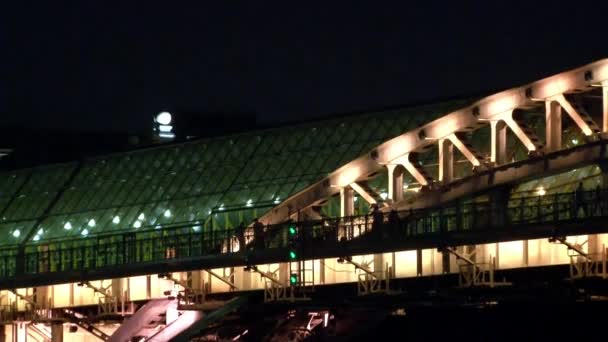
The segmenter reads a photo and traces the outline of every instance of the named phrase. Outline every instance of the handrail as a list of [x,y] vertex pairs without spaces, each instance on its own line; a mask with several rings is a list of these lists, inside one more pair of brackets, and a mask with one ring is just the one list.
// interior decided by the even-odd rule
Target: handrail
[[[288,226],[297,224],[299,237],[312,249],[316,248],[316,242],[337,245],[345,241],[367,239],[373,240],[396,237],[403,239],[415,236],[430,236],[445,232],[482,230],[500,226],[514,226],[535,223],[556,223],[573,220],[579,217],[608,217],[608,189],[598,189],[589,191],[565,193],[515,199],[508,202],[507,206],[497,207],[488,202],[457,203],[451,206],[409,210],[395,213],[382,213],[383,222],[374,222],[373,215],[365,215],[269,225],[264,227],[264,240],[262,245],[254,244],[256,237],[252,232],[245,232],[248,252],[256,254],[258,248],[279,249],[288,247]],[[164,260],[229,254],[244,255],[244,246],[238,246],[237,232],[233,229],[199,232],[195,232],[188,225],[171,230],[151,230],[34,244],[28,244],[25,253],[25,274],[42,274],[50,272],[79,271]],[[0,277],[13,277],[18,275],[15,267],[18,256],[15,249],[0,249]]]

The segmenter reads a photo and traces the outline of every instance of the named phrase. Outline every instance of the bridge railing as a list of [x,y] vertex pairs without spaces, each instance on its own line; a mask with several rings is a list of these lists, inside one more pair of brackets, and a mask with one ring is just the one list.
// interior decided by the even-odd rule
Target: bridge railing
[[[197,232],[189,226],[132,233],[123,233],[28,245],[23,255],[15,249],[0,249],[0,277],[11,278],[21,273],[32,274],[42,274],[50,272],[78,271],[174,259],[247,252],[254,253],[261,249],[287,248],[288,244],[288,227],[295,223],[298,227],[301,240],[310,248],[318,246],[330,246],[346,241],[370,241],[388,239],[405,239],[445,232],[482,230],[526,224],[560,222],[579,218],[602,217],[608,216],[608,191],[600,189],[592,191],[534,196],[512,199],[501,206],[488,201],[464,203],[441,207],[382,214],[382,221],[374,222],[374,214],[366,215],[271,225],[265,227],[263,243],[257,243],[252,231],[245,235],[246,246],[240,246],[239,239],[234,229]],[[23,260],[23,270],[18,270],[19,258]]]

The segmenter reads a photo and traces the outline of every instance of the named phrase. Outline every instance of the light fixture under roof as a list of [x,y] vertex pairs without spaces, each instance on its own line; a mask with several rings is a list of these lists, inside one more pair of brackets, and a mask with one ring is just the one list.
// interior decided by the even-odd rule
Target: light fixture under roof
[[120,223],[120,218],[117,214],[113,219],[112,221],[115,225],[116,224]]
[[134,222],[133,227],[136,228],[140,228],[142,225],[141,221],[138,220]]
[[86,228],[82,230],[81,235],[83,236],[87,236],[89,233],[88,229]]
[[171,210],[170,209],[166,209],[168,210],[165,210],[164,215],[163,213],[164,217],[168,218],[172,216]]
[[252,199],[248,199],[246,203],[246,205],[247,207],[251,207],[253,204]]
[[20,235],[21,234],[19,229],[15,229],[12,233],[12,236],[16,238],[18,238]]
[[145,217],[144,213],[140,213],[139,217],[138,215],[138,220],[141,221],[142,221],[146,218]]
[[89,228],[90,227],[94,227],[96,226],[96,222],[95,219],[90,219],[88,223]]
[[70,222],[69,221],[64,224],[64,229],[67,230],[71,230],[72,228],[72,226]]

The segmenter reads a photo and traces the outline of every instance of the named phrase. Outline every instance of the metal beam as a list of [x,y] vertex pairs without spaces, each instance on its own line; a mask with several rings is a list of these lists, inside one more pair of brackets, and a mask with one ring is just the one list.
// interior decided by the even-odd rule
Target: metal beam
[[[471,131],[481,127],[485,121],[500,120],[505,112],[512,113],[514,109],[531,107],[535,105],[535,99],[546,99],[552,96],[587,90],[593,86],[608,80],[608,58],[534,82],[524,86],[510,89],[482,99],[469,106],[446,115],[423,126],[415,129],[383,143],[370,153],[360,157],[332,172],[329,176],[287,199],[259,219],[264,223],[275,223],[283,221],[294,211],[301,210],[321,201],[337,193],[340,188],[363,178],[379,170],[381,165],[385,165],[409,153],[418,151],[440,139],[456,132]],[[515,130],[519,128],[509,115],[505,123]],[[530,141],[524,141],[525,146],[532,152],[537,147]],[[527,140],[521,135],[520,139]]]
[[448,136],[448,138],[452,143],[465,157],[472,165],[477,167],[481,166],[481,162],[477,157],[462,141],[456,134],[452,134]]
[[563,94],[559,94],[549,99],[557,102],[560,104],[586,136],[590,136],[597,130],[597,126],[590,117],[587,113],[583,112],[583,108],[576,108],[567,100]]
[[367,202],[370,204],[377,204],[377,202],[371,194],[370,194],[357,183],[353,181],[349,186],[356,192]]
[[214,277],[218,279],[226,284],[233,290],[238,290],[238,287],[233,283],[226,279],[226,278],[219,275],[213,271],[209,269],[206,269],[208,270],[204,270]]
[[469,196],[486,191],[499,186],[521,182],[539,177],[543,177],[592,164],[608,159],[608,141],[598,141],[532,158],[496,167],[458,180],[449,184],[449,186],[441,191],[433,191],[422,193],[405,201],[393,205],[398,210],[408,210],[414,208],[423,208],[435,206],[455,200],[464,196]]

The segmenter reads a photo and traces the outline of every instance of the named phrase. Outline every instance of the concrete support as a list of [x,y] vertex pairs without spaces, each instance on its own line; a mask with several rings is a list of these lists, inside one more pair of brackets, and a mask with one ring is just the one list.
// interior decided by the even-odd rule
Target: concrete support
[[603,114],[602,119],[603,117],[602,132],[604,133],[608,133],[608,80],[606,80],[602,82],[602,86],[603,108]]
[[340,210],[341,217],[351,216],[354,215],[354,192],[352,188],[347,186],[348,187],[343,187],[340,191]]
[[506,152],[507,138],[506,140],[507,127],[505,123],[500,120],[495,121],[491,121],[491,162],[496,165],[500,165],[506,163]]
[[545,101],[546,113],[546,152],[552,152],[561,149],[562,145],[562,116],[561,107],[559,103],[555,101]]
[[388,173],[388,198],[395,202],[401,201],[403,198],[403,173],[404,169],[402,165],[392,164],[387,165]]
[[63,324],[60,322],[53,322],[51,326],[51,342],[59,342],[63,341],[63,331],[64,333]]
[[454,162],[453,144],[450,139],[444,138],[445,139],[440,139],[438,143],[439,147],[439,181],[445,184],[450,182],[453,180],[454,172],[453,168]]

